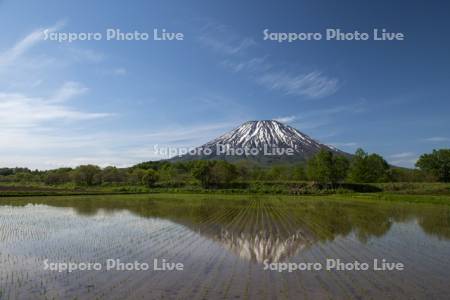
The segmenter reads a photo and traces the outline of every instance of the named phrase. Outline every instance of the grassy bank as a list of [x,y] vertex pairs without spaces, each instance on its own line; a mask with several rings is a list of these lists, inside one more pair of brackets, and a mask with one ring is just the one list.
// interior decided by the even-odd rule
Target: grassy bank
[[245,195],[280,195],[292,197],[320,197],[324,199],[346,199],[378,201],[398,201],[418,203],[450,204],[450,184],[436,183],[392,183],[364,185],[351,184],[343,185],[333,188],[306,182],[275,182],[263,183],[259,182],[246,188],[204,189],[196,186],[179,188],[161,187],[150,188],[141,186],[105,186],[87,187],[65,186],[21,185],[16,184],[0,185],[0,197],[48,196],[104,195],[153,194],[157,197],[170,195],[184,197],[191,195],[195,197],[213,195],[221,195],[225,196],[232,195],[240,196]]
[[19,201],[27,200],[27,198],[36,200],[42,198],[48,200],[54,199],[56,201],[75,200],[79,201],[95,199],[101,201],[110,201],[115,199],[123,201],[136,201],[152,199],[157,200],[173,200],[188,201],[192,200],[201,201],[206,201],[219,198],[225,201],[236,201],[255,197],[266,199],[277,199],[281,201],[286,201],[293,203],[292,201],[314,201],[318,200],[322,201],[327,200],[334,201],[369,202],[373,203],[380,202],[427,204],[447,205],[450,206],[450,195],[433,196],[427,195],[403,195],[387,193],[370,193],[362,194],[358,193],[348,194],[308,195],[272,195],[250,194],[223,194],[203,193],[199,194],[191,193],[156,193],[152,194],[99,194],[57,195],[41,196],[43,195],[28,195],[8,197],[4,197],[0,198],[0,202],[9,201],[12,203]]

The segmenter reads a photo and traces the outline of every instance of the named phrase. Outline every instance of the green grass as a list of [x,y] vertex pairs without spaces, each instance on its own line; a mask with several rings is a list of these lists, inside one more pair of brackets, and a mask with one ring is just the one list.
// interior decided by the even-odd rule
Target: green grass
[[397,194],[385,192],[380,193],[362,194],[352,194],[340,195],[336,194],[332,195],[329,195],[324,198],[328,199],[347,200],[374,201],[404,202],[413,203],[420,203],[439,204],[450,205],[450,195],[428,195],[406,194]]
[[450,194],[450,183],[426,182],[396,182],[394,183],[381,183],[373,184],[381,189],[386,192],[403,194],[434,195],[445,195]]
[[242,200],[252,198],[286,201],[293,203],[304,200],[309,201],[333,200],[340,201],[375,202],[421,203],[427,204],[450,205],[450,195],[413,195],[386,193],[360,193],[338,194],[316,195],[285,195],[239,194],[196,193],[185,193],[179,192],[177,193],[160,193],[128,194],[89,194],[67,195],[16,195],[9,197],[3,197],[4,200],[18,201],[25,200],[29,197],[37,199],[41,198],[59,200],[88,200],[97,199],[98,201],[119,199],[129,201],[135,201],[152,199],[159,200],[166,199],[164,200],[201,201],[206,201],[212,199],[216,200],[219,199],[226,201]]
[[286,188],[288,183],[285,185],[273,185],[261,186],[258,188],[236,189],[205,189],[198,187],[170,188],[150,188],[139,186],[107,186],[85,187],[68,187],[37,185],[24,185],[0,184],[0,197],[50,196],[93,195],[113,195],[142,194],[146,195],[151,194],[155,197],[193,197],[197,198],[202,196],[207,197],[218,195],[225,198],[232,196],[239,197],[256,195],[270,195],[304,199],[311,198],[349,200],[380,201],[385,201],[419,203],[446,204],[450,204],[450,184],[438,183],[394,183],[372,184],[383,190],[382,192],[368,193],[359,193],[343,188],[335,190],[320,189],[313,187],[305,189],[305,193],[298,193],[298,189],[294,190]]

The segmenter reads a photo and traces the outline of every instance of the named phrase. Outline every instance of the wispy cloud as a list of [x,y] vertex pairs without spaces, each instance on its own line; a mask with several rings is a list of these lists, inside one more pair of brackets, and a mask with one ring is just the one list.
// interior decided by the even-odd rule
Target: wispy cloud
[[336,93],[340,86],[339,79],[324,75],[321,71],[315,70],[297,73],[284,70],[273,63],[269,63],[267,55],[256,57],[250,56],[247,50],[258,44],[251,38],[240,36],[232,31],[229,27],[222,25],[209,25],[205,27],[199,40],[201,44],[226,57],[221,63],[223,67],[236,73],[242,73],[258,84],[268,89],[282,92],[287,95],[300,96],[315,99],[326,97]]
[[321,118],[334,115],[345,113],[353,114],[365,112],[366,108],[366,100],[362,99],[361,100],[351,103],[344,105],[339,105],[331,107],[321,109],[311,110],[300,115],[303,118]]
[[49,103],[53,103],[64,102],[69,100],[75,97],[83,94],[87,92],[89,89],[83,85],[81,83],[72,81],[68,81],[63,84],[50,98],[47,102]]
[[329,78],[316,71],[305,74],[289,74],[285,72],[270,72],[262,75],[257,80],[258,83],[270,89],[282,91],[284,93],[289,95],[304,96],[311,98],[321,98],[335,93],[338,89],[338,80],[335,78]]
[[[36,168],[51,168],[91,162],[103,164],[115,162],[113,158],[120,158],[119,163],[126,163],[131,161],[113,144],[118,142],[114,134],[93,133],[91,128],[86,129],[84,125],[88,122],[107,118],[116,115],[108,112],[94,112],[87,109],[80,109],[73,101],[90,90],[82,83],[62,78],[62,70],[78,61],[99,61],[100,56],[91,51],[70,51],[70,47],[62,47],[58,48],[61,57],[51,56],[46,52],[38,52],[34,49],[44,38],[44,30],[51,32],[57,31],[63,24],[58,23],[52,27],[36,29],[0,54],[0,84],[4,90],[0,90],[0,166],[24,166]],[[61,81],[57,88],[53,87],[55,80]],[[46,85],[49,78],[53,78],[51,86]]]
[[251,58],[246,60],[244,59],[237,60],[229,59],[222,61],[221,65],[235,73],[244,72],[254,81],[265,88],[273,90],[278,90],[288,95],[303,96],[310,98],[322,98],[334,94],[341,87],[337,78],[328,77],[318,71],[314,71],[307,73],[295,73],[277,70],[276,66],[268,62],[267,56]]
[[[8,128],[17,128],[32,127],[36,128],[44,123],[57,120],[62,121],[77,121],[101,118],[112,116],[108,113],[97,113],[85,112],[72,108],[65,104],[57,103],[61,101],[47,100],[43,98],[29,96],[17,93],[0,93],[0,125],[3,129]],[[67,99],[75,95],[73,91],[65,91],[63,87],[57,94],[60,100]]]
[[91,49],[81,48],[76,48],[71,45],[67,47],[67,53],[70,59],[76,62],[81,62],[86,63],[84,62],[98,63],[104,60],[106,56],[102,53]]
[[[37,95],[32,88],[31,92],[16,91],[0,92],[0,122],[2,129],[21,128],[28,128],[32,127],[38,130],[45,123],[57,120],[62,121],[77,121],[103,118],[112,115],[109,113],[99,113],[85,112],[74,108],[67,104],[68,101],[87,92],[89,89],[79,82],[71,81],[66,81],[57,89],[44,95]],[[42,41],[44,40],[44,31],[51,32],[55,32],[64,25],[64,22],[58,22],[53,26],[46,28],[39,28],[34,30],[10,48],[0,54],[0,67],[7,65],[9,69],[17,71],[22,68],[26,61],[24,59],[26,52]],[[26,79],[29,72],[22,70],[19,74],[22,81],[27,82],[26,86],[34,88],[41,86],[44,81],[41,79],[33,79],[31,85]],[[31,55],[32,58],[37,55]]]
[[[283,118],[288,118],[289,123],[293,123],[299,128],[303,130],[308,129],[314,129],[328,125],[335,119],[340,115],[349,115],[361,113],[366,110],[366,102],[364,99],[347,105],[342,105],[321,109],[309,110],[305,112],[301,113],[297,115],[291,115]],[[328,130],[326,135],[321,135],[324,137],[335,136]]]
[[398,153],[390,155],[389,157],[395,159],[405,158],[409,158],[413,156],[416,156],[416,154],[411,152],[400,152],[402,153]]
[[95,50],[77,47],[73,44],[56,44],[53,42],[45,41],[45,34],[59,31],[65,25],[65,21],[59,21],[52,26],[36,28],[24,37],[4,50],[0,50],[0,86],[4,86],[4,90],[15,91],[19,89],[23,91],[29,91],[37,87],[45,89],[45,83],[62,79],[61,75],[72,66],[78,63],[99,63],[104,60],[105,55]]
[[127,69],[123,67],[115,67],[109,68],[111,67],[103,68],[103,67],[98,69],[98,74],[102,76],[111,76],[122,77],[128,75],[129,73]]
[[238,54],[257,44],[252,38],[242,38],[234,33],[228,26],[215,24],[211,23],[204,27],[198,39],[199,42],[204,46],[209,48],[218,53],[222,55],[234,55]]
[[446,137],[439,136],[436,136],[432,137],[423,139],[423,141],[428,142],[438,143],[443,142],[449,142],[450,140],[450,138]]
[[159,148],[172,147],[194,147],[202,144],[222,133],[231,129],[235,126],[236,122],[221,122],[187,126],[185,124],[173,125],[169,128],[153,129],[152,131],[138,130],[129,131],[125,130],[88,132],[74,128],[43,127],[17,128],[1,129],[0,134],[0,165],[12,167],[17,166],[26,166],[32,168],[46,169],[67,166],[73,167],[82,164],[92,163],[102,166],[113,165],[125,167],[146,160],[156,160],[169,157],[163,153],[155,153],[155,146]]
[[121,67],[122,68],[116,68],[112,71],[113,75],[122,76],[126,75],[128,73],[126,69]]
[[282,123],[290,123],[296,120],[298,118],[295,116],[286,116],[282,117],[278,117],[274,119]]
[[[234,127],[237,122],[215,123],[206,123],[198,126],[182,124],[174,124],[169,128],[160,128],[156,123],[150,132],[143,130],[115,130],[103,131],[97,128],[94,132],[90,122],[108,122],[109,117],[115,116],[114,113],[93,111],[87,108],[81,109],[75,101],[82,96],[88,97],[90,89],[83,83],[71,80],[64,80],[61,72],[79,61],[98,63],[106,57],[97,52],[84,49],[75,49],[71,46],[59,47],[57,52],[60,56],[51,57],[46,53],[40,55],[38,51],[30,50],[42,40],[42,29],[36,29],[16,45],[0,54],[1,62],[9,65],[0,71],[10,74],[10,69],[16,73],[15,79],[22,83],[0,91],[0,166],[24,166],[43,169],[91,163],[103,166],[110,165],[127,166],[144,160],[165,158],[154,152],[153,145],[181,146],[195,147]],[[233,104],[231,100],[213,95],[206,96],[192,101],[202,101],[204,107],[220,110]],[[253,44],[249,41],[235,44],[232,48],[223,48],[225,52],[238,55]],[[121,77],[129,72],[123,67],[109,67],[108,74]],[[42,57],[51,63],[45,65],[45,69],[40,65],[31,72],[27,67],[30,61],[41,61]],[[61,82],[55,89],[53,82],[50,88],[46,76],[56,74]],[[64,64],[60,65],[53,63],[62,58]],[[56,31],[58,26],[54,25],[49,31]],[[242,111],[236,103],[235,111]]]
[[358,146],[358,143],[354,142],[332,142],[328,144],[335,147],[354,147]]
[[399,152],[401,153],[396,153],[388,156],[388,160],[391,164],[399,166],[410,167],[414,167],[415,164],[418,158],[418,154],[411,152]]
[[255,57],[247,60],[243,60],[237,61],[230,59],[226,59],[220,63],[224,68],[228,69],[236,73],[241,72],[245,72],[253,74],[253,73],[269,71],[273,66],[267,61],[268,57]]
[[40,28],[35,30],[16,43],[14,46],[2,53],[0,53],[0,66],[12,64],[14,62],[19,58],[27,51],[34,46],[40,42],[44,40],[44,31],[46,30],[50,33],[56,31],[63,26],[64,22],[59,22],[52,27],[44,28]]

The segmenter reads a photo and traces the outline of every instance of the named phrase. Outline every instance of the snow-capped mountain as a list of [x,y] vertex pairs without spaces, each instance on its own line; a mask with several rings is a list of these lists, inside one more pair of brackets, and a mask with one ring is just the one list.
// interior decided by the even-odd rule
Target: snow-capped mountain
[[261,121],[248,121],[237,128],[197,148],[194,154],[189,154],[181,157],[185,159],[220,159],[235,160],[247,158],[253,158],[260,161],[286,160],[290,161],[305,160],[311,157],[322,149],[332,151],[343,155],[347,154],[333,147],[321,143],[292,127],[273,120],[263,120]]

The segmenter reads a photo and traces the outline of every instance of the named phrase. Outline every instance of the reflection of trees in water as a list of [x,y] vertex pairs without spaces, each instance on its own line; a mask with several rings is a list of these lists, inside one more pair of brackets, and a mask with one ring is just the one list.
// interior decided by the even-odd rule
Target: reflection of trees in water
[[125,197],[121,199],[117,197],[97,196],[95,197],[59,198],[0,201],[0,205],[23,205],[32,203],[71,208],[81,215],[90,216],[95,215],[100,210],[113,213],[119,210],[126,210],[141,217],[155,217],[167,219],[185,226],[208,238],[218,242],[241,257],[250,260],[260,262],[266,259],[273,261],[281,261],[294,255],[299,251],[320,241],[330,241],[339,236],[346,236],[352,232],[362,242],[366,242],[373,237],[380,237],[387,233],[394,222],[403,222],[416,219],[425,232],[441,238],[450,239],[450,207],[380,202],[381,203],[309,200],[301,200],[293,198],[265,198],[249,200],[221,199],[214,197],[207,199],[158,199]]
[[425,212],[425,214],[419,217],[419,224],[426,233],[437,236],[440,239],[450,239],[450,210],[443,210],[439,215],[432,214]]

